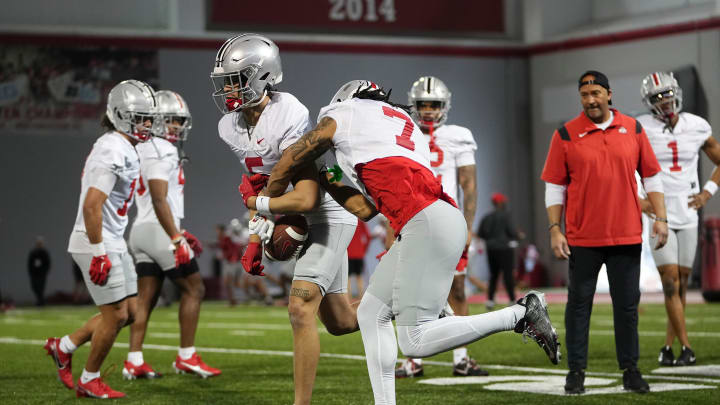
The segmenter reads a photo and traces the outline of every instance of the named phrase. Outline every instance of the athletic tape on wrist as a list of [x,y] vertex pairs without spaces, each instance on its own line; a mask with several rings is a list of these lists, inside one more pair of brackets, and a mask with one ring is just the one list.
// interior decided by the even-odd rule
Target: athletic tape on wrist
[[263,215],[268,216],[272,215],[269,206],[270,197],[264,196],[260,196],[256,197],[256,208],[259,213]]
[[94,257],[105,255],[106,255],[106,252],[105,247],[103,242],[99,242],[101,243],[94,244],[90,244],[91,251]]
[[718,185],[713,181],[712,180],[708,180],[705,184],[703,188],[703,190],[708,191],[711,195],[711,196],[715,194],[716,193],[718,189]]

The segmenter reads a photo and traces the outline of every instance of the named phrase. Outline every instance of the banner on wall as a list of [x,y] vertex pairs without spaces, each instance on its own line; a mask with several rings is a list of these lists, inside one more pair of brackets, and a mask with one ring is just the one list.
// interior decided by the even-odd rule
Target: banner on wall
[[158,64],[157,51],[88,47],[72,47],[64,48],[27,45],[0,45],[0,135],[16,134],[41,135],[66,135],[97,136],[101,129],[99,124],[106,107],[106,97],[110,89],[120,81],[128,79],[143,80],[155,88],[158,80]]
[[313,1],[275,0],[270,13],[268,3],[231,0],[208,0],[206,28],[218,31],[308,33],[374,35],[378,34],[416,36],[458,36],[462,37],[496,35],[505,33],[505,11],[504,0],[461,1],[413,0],[335,0]]

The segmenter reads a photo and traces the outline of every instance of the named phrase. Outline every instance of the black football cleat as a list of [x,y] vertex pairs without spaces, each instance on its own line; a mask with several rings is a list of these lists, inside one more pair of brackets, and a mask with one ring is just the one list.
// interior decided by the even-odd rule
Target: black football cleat
[[673,366],[674,364],[674,355],[671,347],[667,346],[663,346],[660,351],[659,358],[658,356],[658,361],[661,366]]
[[694,352],[690,348],[683,346],[682,351],[679,357],[675,361],[674,366],[688,366],[696,364],[696,358]]
[[526,312],[524,317],[515,325],[514,331],[533,338],[545,352],[553,364],[558,364],[560,359],[560,347],[556,330],[551,323],[543,293],[536,291],[530,291],[527,295],[517,301],[518,304],[526,307]]

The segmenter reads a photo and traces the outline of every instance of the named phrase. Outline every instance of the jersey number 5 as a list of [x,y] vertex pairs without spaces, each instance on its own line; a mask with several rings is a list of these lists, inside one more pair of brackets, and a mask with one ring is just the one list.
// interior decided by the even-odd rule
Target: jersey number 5
[[382,108],[384,115],[395,118],[399,118],[405,121],[405,124],[403,128],[402,134],[396,137],[396,144],[409,150],[414,151],[415,145],[410,138],[412,134],[413,130],[413,122],[405,115],[391,108],[386,106],[382,106]]
[[252,174],[256,174],[253,170],[254,167],[261,167],[264,165],[261,157],[245,157],[245,162],[248,172]]
[[682,170],[681,166],[678,165],[679,158],[678,157],[678,152],[677,141],[672,141],[668,143],[668,147],[672,150],[672,156],[673,164],[670,168],[670,171],[675,172],[680,171]]

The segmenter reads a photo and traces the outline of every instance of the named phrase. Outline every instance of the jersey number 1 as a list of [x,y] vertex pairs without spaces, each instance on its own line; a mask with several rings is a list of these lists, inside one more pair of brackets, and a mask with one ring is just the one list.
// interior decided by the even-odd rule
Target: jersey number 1
[[405,122],[403,129],[402,134],[396,137],[396,144],[409,150],[414,151],[415,145],[410,138],[412,134],[413,130],[413,122],[405,115],[391,108],[386,106],[382,106],[382,108],[384,115],[391,117],[403,119]]
[[681,166],[678,165],[678,150],[677,143],[676,141],[672,141],[668,143],[668,147],[672,150],[672,156],[673,164],[670,168],[670,171],[675,172],[680,171],[682,170]]

